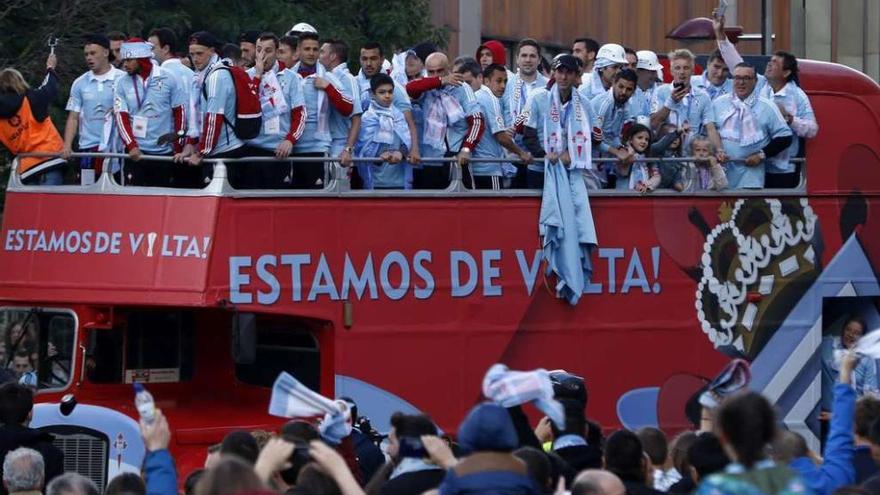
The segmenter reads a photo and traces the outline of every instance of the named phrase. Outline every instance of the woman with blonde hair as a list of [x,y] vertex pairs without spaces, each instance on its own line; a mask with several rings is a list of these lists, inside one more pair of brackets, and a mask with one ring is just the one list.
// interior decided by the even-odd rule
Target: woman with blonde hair
[[[0,69],[0,142],[13,154],[41,152],[46,153],[60,153],[63,147],[63,140],[49,117],[49,105],[58,98],[58,78],[54,71],[57,61],[55,55],[51,54],[46,61],[47,74],[40,87],[32,90],[20,72],[13,68]],[[63,178],[63,165],[67,162],[57,157],[20,157],[17,172],[24,183],[34,185],[61,185]]]

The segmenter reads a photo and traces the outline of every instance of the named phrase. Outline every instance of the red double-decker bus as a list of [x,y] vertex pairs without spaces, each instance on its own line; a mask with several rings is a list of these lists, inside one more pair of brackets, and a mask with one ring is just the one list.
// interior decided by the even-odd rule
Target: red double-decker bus
[[121,187],[105,175],[94,186],[25,187],[13,173],[7,192],[0,255],[0,320],[7,363],[27,359],[36,371],[39,393],[34,425],[52,431],[68,453],[69,466],[103,483],[119,472],[138,469],[144,451],[136,428],[131,382],[145,382],[173,427],[172,449],[184,474],[202,464],[206,448],[234,429],[275,429],[281,420],[267,415],[269,386],[281,370],[328,396],[350,396],[381,431],[394,410],[428,412],[444,430],[453,431],[465,411],[481,399],[480,382],[489,366],[500,361],[515,369],[563,369],[585,377],[590,395],[588,414],[608,427],[655,424],[670,430],[685,428],[684,401],[734,355],[752,361],[752,386],[775,401],[787,426],[816,441],[815,419],[822,405],[820,344],[849,312],[859,312],[873,328],[880,326],[876,267],[880,267],[880,87],[864,75],[838,65],[801,60],[801,79],[821,127],[817,138],[808,141],[799,189],[687,194],[663,191],[644,196],[607,190],[590,193],[600,247],[594,252],[594,278],[576,307],[556,298],[542,268],[538,227],[539,191],[467,191],[456,182],[449,191],[352,191],[343,176],[321,191],[236,191],[229,187],[219,162],[213,182],[201,191]]

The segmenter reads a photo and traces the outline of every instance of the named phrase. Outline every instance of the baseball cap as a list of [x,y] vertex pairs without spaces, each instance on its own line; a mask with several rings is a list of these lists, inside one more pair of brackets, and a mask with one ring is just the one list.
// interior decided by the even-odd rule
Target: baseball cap
[[307,23],[301,22],[296,24],[292,27],[288,33],[312,33],[317,34],[317,30],[311,25]]
[[557,70],[560,68],[564,68],[570,71],[575,72],[579,70],[580,64],[579,60],[575,56],[567,54],[564,54],[555,58],[552,66],[553,70]]

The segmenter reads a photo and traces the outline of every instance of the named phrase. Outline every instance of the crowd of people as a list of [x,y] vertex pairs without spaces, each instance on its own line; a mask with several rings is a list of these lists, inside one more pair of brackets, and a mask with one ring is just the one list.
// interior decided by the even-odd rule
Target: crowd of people
[[[484,401],[471,408],[452,435],[443,435],[427,414],[394,413],[387,436],[377,433],[358,412],[356,401],[345,396],[333,402],[301,387],[309,405],[317,401],[340,405],[324,418],[294,417],[274,431],[233,431],[205,451],[204,467],[190,473],[178,473],[171,451],[172,429],[160,409],[140,424],[146,452],[141,472],[120,474],[101,488],[82,475],[65,471],[64,455],[53,443],[51,435],[29,427],[33,405],[32,389],[15,381],[0,385],[0,449],[3,489],[8,494],[87,495],[206,495],[283,494],[287,495],[438,494],[490,493],[495,494],[647,495],[676,494],[717,495],[799,494],[814,495],[871,495],[880,493],[880,398],[874,395],[857,396],[853,375],[861,357],[852,351],[842,356],[830,412],[830,426],[822,453],[812,451],[803,435],[781,427],[773,405],[759,393],[747,390],[748,364],[736,360],[689,400],[685,412],[694,427],[671,435],[653,426],[609,432],[586,416],[588,393],[583,379],[563,371],[512,371],[501,365],[492,366],[483,381]],[[530,407],[547,415],[532,424],[526,412]],[[296,397],[283,395],[279,403],[294,404]]]
[[[348,71],[352,48],[343,40],[322,38],[310,24],[299,23],[283,36],[257,31],[244,32],[237,45],[223,42],[207,31],[188,36],[185,56],[176,55],[179,45],[173,30],[156,28],[144,39],[117,33],[87,35],[82,49],[89,70],[72,83],[63,137],[48,120],[48,107],[58,94],[54,55],[49,56],[46,79],[38,89],[31,89],[16,69],[0,70],[0,139],[12,152],[58,152],[58,158],[22,158],[18,174],[28,184],[61,184],[65,165],[73,152],[125,152],[125,162],[82,157],[77,173],[86,184],[107,166],[125,185],[200,188],[211,178],[213,167],[204,158],[275,157],[227,163],[228,177],[234,188],[321,189],[329,183],[328,159],[351,172],[353,187],[368,189],[444,189],[450,184],[450,163],[461,165],[465,186],[477,189],[542,188],[545,164],[561,164],[583,176],[588,187],[648,192],[659,189],[683,191],[796,187],[801,177],[796,159],[802,150],[801,140],[815,136],[818,128],[808,97],[798,85],[798,60],[782,50],[770,58],[763,75],[743,60],[725,34],[723,16],[714,20],[718,45],[701,75],[695,75],[696,58],[687,48],[668,53],[672,82],[664,85],[659,57],[650,50],[637,51],[612,43],[602,45],[588,38],[574,40],[571,51],[546,62],[538,41],[523,38],[515,47],[515,73],[508,69],[504,45],[488,40],[471,56],[451,58],[428,41],[393,54],[374,41],[358,47],[359,72]],[[164,161],[146,160],[145,155],[167,157]]]

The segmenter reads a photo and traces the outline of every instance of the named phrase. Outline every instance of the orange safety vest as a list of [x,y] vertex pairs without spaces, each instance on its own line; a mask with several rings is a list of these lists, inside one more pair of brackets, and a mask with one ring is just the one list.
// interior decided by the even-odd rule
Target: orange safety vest
[[[11,152],[15,155],[31,152],[60,152],[63,147],[63,140],[49,117],[40,122],[36,120],[32,112],[29,99],[24,97],[19,111],[13,117],[0,119],[0,142]],[[22,157],[19,162],[18,174],[22,174],[37,165],[50,159],[43,157]]]

